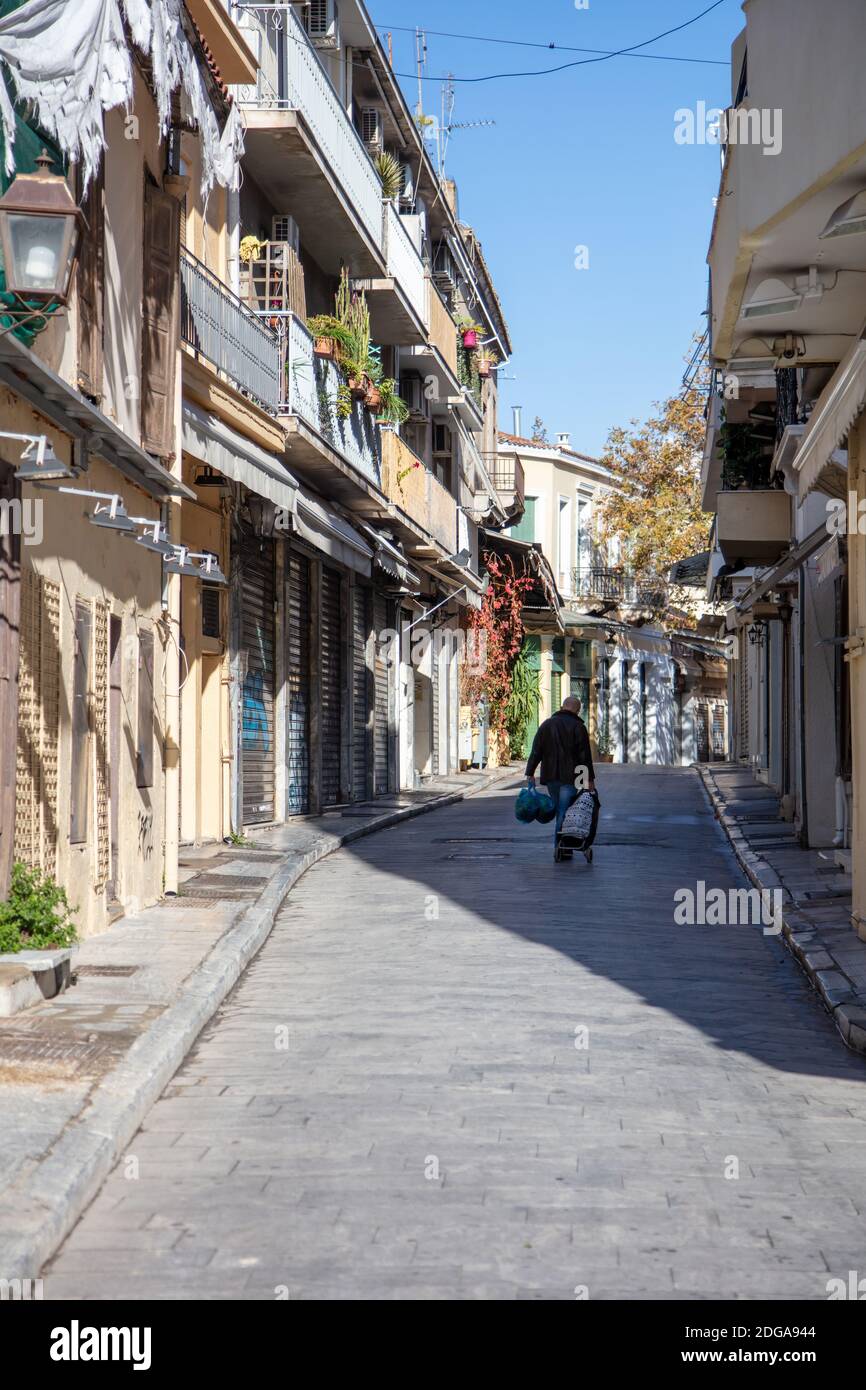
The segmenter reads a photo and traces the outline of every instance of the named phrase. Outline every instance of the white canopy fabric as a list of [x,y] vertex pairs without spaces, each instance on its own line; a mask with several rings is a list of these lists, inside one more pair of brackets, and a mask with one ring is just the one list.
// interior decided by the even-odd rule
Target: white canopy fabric
[[838,368],[825,393],[816,406],[793,460],[793,466],[798,482],[798,496],[800,503],[819,483],[821,474],[843,442],[866,403],[866,342],[858,340]]
[[236,187],[243,146],[243,127],[238,109],[233,105],[222,132],[212,106],[199,59],[184,29],[182,0],[31,0],[0,20],[0,119],[4,141],[6,175],[15,171],[15,117],[13,103],[16,96],[32,103],[40,125],[68,158],[82,164],[86,186],[95,172],[104,149],[103,112],[131,104],[133,85],[131,58],[123,26],[124,15],[136,46],[150,62],[162,134],[168,129],[172,93],[182,84],[202,139],[202,192],[205,197],[215,181],[226,187]]
[[268,499],[290,515],[295,512],[298,484],[279,459],[243,436],[215,415],[201,409],[188,402],[184,402],[182,444],[184,451],[207,464],[226,477],[242,484],[257,495]]

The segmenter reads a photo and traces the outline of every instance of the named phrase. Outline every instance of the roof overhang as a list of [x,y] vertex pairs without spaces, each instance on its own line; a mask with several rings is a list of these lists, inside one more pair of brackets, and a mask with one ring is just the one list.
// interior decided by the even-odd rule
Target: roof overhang
[[0,336],[0,382],[32,405],[36,411],[82,445],[87,452],[98,455],[132,482],[157,499],[173,496],[195,500],[195,493],[160,463],[137,444],[95,406],[53,371],[34,353],[17,340],[11,332]]

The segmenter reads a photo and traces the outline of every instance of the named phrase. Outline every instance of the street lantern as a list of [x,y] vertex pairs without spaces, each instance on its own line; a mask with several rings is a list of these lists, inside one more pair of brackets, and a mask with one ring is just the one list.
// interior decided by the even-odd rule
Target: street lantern
[[617,640],[616,633],[612,630],[608,630],[605,639],[605,650],[609,659],[613,659],[617,649]]
[[4,261],[7,292],[31,299],[55,300],[64,304],[68,299],[75,262],[81,236],[87,224],[63,177],[50,173],[51,161],[45,149],[37,160],[37,173],[19,173],[0,200],[0,248]]

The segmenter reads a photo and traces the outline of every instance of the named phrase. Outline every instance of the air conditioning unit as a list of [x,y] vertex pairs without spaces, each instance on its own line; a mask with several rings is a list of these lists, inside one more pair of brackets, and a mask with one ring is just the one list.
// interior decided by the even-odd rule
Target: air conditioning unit
[[339,48],[339,18],[336,0],[308,0],[301,13],[304,26],[311,41],[316,47],[333,50]]
[[408,163],[401,163],[401,178],[400,211],[413,211],[415,194],[413,170]]
[[299,252],[299,231],[297,223],[293,217],[287,214],[272,217],[272,241],[288,243],[297,255]]
[[457,275],[456,266],[449,246],[446,241],[441,241],[434,246],[432,274],[433,281],[440,290],[449,293],[455,292],[457,287]]
[[363,141],[369,150],[381,151],[383,144],[383,133],[382,112],[377,107],[362,107],[360,111],[360,133]]
[[425,394],[424,381],[419,375],[408,375],[401,378],[400,387],[400,395],[407,405],[409,412],[409,418],[416,421],[426,421],[430,412],[430,403]]

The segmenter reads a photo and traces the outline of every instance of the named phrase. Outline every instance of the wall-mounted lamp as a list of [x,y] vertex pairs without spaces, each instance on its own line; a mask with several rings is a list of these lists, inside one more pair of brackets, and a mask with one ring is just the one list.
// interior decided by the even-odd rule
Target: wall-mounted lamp
[[606,634],[605,639],[605,650],[608,658],[613,659],[617,649],[617,638],[616,634],[613,630],[609,630]]
[[750,645],[756,646],[760,648],[765,645],[767,629],[764,622],[750,624],[747,630],[747,634]]
[[130,539],[134,540],[137,544],[150,551],[165,556],[173,555],[176,547],[169,539],[168,535],[159,518],[132,517],[128,519],[136,526],[140,526],[145,528],[140,534],[133,536],[130,532],[126,532]]
[[75,476],[72,470],[57,457],[46,435],[36,435],[22,434],[0,431],[0,438],[15,440],[25,443],[25,447],[20,456],[21,462],[15,472],[15,478],[21,481],[36,483],[62,480]]
[[218,584],[226,585],[228,580],[220,568],[216,554],[212,552],[201,552],[199,553],[192,553],[188,556],[188,560],[200,560],[199,576],[203,581]]
[[84,216],[76,204],[63,177],[50,173],[51,159],[43,148],[35,173],[19,173],[0,200],[0,246],[4,262],[7,293],[64,304],[68,297],[80,238],[87,225]]

